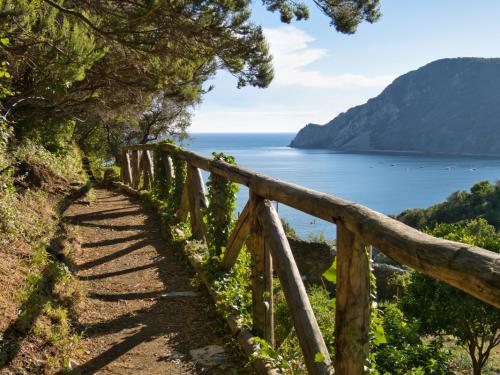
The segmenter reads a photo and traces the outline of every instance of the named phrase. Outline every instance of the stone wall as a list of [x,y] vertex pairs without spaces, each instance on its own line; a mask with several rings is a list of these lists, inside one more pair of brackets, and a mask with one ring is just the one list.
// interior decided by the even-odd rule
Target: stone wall
[[317,284],[322,285],[322,275],[332,264],[335,257],[333,252],[329,245],[323,242],[313,242],[295,239],[288,236],[288,240],[293,254],[303,280],[306,285],[313,284]]
[[[332,264],[335,258],[336,251],[327,244],[323,242],[313,242],[295,239],[288,236],[290,246],[305,285],[323,285],[335,296],[335,286],[323,278],[322,275]],[[373,263],[373,271],[376,279],[378,300],[389,300],[401,293],[401,287],[393,283],[391,279],[396,275],[406,273],[405,270],[390,265]]]

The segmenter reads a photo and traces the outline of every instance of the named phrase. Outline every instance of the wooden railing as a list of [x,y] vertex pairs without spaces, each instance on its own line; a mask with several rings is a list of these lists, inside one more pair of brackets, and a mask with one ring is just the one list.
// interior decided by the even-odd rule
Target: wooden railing
[[[332,364],[280,220],[271,202],[276,201],[335,224],[337,232],[337,263],[335,349],[335,373],[343,375],[363,374],[369,349],[370,295],[370,260],[368,254],[373,246],[386,255],[433,278],[447,283],[487,303],[500,308],[500,255],[477,247],[432,237],[371,209],[333,196],[269,177],[247,169],[220,161],[214,161],[189,151],[166,144],[160,146],[165,155],[162,161],[168,177],[173,175],[172,163],[168,154],[175,151],[176,156],[187,162],[187,176],[178,218],[191,220],[193,238],[202,240],[206,235],[206,226],[203,220],[202,210],[207,204],[201,169],[247,186],[250,191],[249,200],[241,214],[229,239],[222,265],[229,270],[235,263],[242,247],[246,243],[254,260],[255,268],[252,277],[253,333],[274,345],[272,278],[274,268],[280,280],[309,374],[328,374],[332,372]],[[122,148],[122,181],[137,190],[144,171],[144,184],[150,187],[154,177],[152,153],[156,145],[138,145]]]

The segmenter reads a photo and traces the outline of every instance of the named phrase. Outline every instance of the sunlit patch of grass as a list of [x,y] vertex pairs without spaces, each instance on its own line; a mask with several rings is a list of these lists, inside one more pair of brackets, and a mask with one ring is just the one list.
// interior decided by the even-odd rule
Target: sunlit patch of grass
[[[453,337],[448,337],[444,342],[445,347],[451,352],[449,365],[455,374],[464,375],[468,375],[472,373],[472,369],[470,356],[464,348],[458,345]],[[482,375],[496,375],[500,374],[500,348],[496,346],[492,351],[482,371]]]
[[[6,283],[6,293],[0,295],[0,302],[8,304],[10,313],[2,323],[7,327],[0,335],[3,339],[0,343],[0,367],[8,366],[15,361],[17,374],[24,371],[24,365],[31,366],[35,361],[41,373],[52,373],[69,367],[70,359],[77,355],[80,337],[72,327],[72,319],[84,294],[80,283],[73,276],[67,264],[59,261],[55,255],[50,253],[54,249],[62,248],[62,254],[67,259],[71,258],[72,241],[61,242],[64,246],[55,243],[65,237],[59,225],[60,214],[57,203],[65,189],[50,190],[51,186],[38,189],[24,187],[22,178],[14,176],[14,168],[16,161],[25,160],[31,163],[43,166],[64,181],[83,181],[80,155],[78,149],[71,147],[56,155],[32,143],[26,143],[7,155],[6,148],[0,148],[0,160],[2,169],[6,168],[0,175],[0,249],[7,251],[1,256],[9,256],[11,271],[15,275],[16,285]],[[2,270],[2,274],[7,274],[7,268]]]
[[87,198],[89,202],[95,202],[97,199],[97,197],[94,189],[90,189],[86,195]]
[[74,330],[72,326],[72,315],[82,299],[83,293],[80,283],[72,274],[67,265],[51,257],[45,244],[41,243],[37,246],[32,255],[29,270],[24,284],[17,295],[20,305],[18,317],[14,331],[25,333],[20,336],[13,338],[9,347],[2,348],[9,359],[15,356],[25,338],[35,342],[45,342],[40,348],[41,353],[46,359],[46,366],[55,369],[67,369],[71,359],[78,355],[80,336]]

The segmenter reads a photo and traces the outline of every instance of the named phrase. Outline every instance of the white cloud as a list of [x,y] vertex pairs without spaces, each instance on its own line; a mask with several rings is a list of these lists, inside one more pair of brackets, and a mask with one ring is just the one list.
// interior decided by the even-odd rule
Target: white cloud
[[279,85],[297,85],[305,87],[322,88],[340,88],[373,87],[381,88],[387,86],[396,77],[387,75],[373,76],[369,76],[354,74],[344,74],[334,75],[306,68],[307,66],[324,58],[327,54],[327,50],[319,48],[313,48],[309,44],[314,41],[314,38],[302,30],[292,26],[287,26],[276,29],[263,29],[270,46],[271,52],[274,58],[275,76],[273,83]]

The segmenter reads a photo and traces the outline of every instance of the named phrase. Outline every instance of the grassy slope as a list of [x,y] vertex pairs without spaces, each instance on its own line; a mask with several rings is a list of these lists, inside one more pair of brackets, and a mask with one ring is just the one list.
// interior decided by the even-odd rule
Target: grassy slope
[[[28,144],[9,152],[4,149],[0,149],[0,193],[0,276],[2,283],[0,295],[0,372],[52,373],[69,366],[72,351],[76,349],[78,336],[73,331],[70,318],[73,313],[80,294],[79,288],[68,267],[51,254],[51,249],[57,249],[61,254],[70,252],[71,244],[59,223],[59,209],[62,198],[86,180],[81,171],[80,156],[76,149],[70,148],[65,155],[55,156],[36,145]],[[33,168],[33,173],[19,170],[21,161]]]

